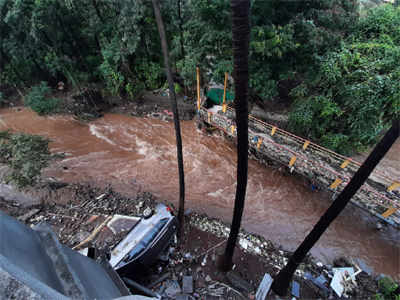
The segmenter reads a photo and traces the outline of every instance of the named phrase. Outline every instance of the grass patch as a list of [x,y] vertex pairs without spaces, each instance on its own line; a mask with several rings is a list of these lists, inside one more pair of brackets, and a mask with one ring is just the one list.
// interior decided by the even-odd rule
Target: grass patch
[[11,172],[5,180],[14,182],[19,187],[31,186],[37,183],[41,173],[41,170],[48,165],[51,155],[48,146],[49,140],[40,136],[21,133],[13,134],[7,131],[0,131],[0,163],[3,163],[7,165],[11,168]]

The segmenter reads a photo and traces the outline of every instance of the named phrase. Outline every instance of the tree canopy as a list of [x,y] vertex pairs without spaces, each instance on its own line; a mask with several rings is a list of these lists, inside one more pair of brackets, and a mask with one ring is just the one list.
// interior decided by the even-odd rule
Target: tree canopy
[[[399,9],[391,5],[380,5],[360,15],[358,0],[310,0],[294,1],[272,0],[251,0],[251,41],[249,51],[249,76],[250,100],[255,98],[268,102],[281,102],[291,107],[289,127],[295,132],[342,153],[349,153],[352,149],[360,150],[374,143],[382,130],[388,126],[392,117],[399,113],[398,81],[399,25]],[[166,80],[157,28],[150,0],[0,0],[0,86],[9,85],[29,88],[44,81],[53,88],[60,80],[72,86],[82,86],[95,83],[106,93],[134,98],[142,91],[157,89],[165,85]],[[232,53],[231,15],[228,0],[164,0],[161,8],[170,47],[170,57],[175,79],[190,94],[195,90],[195,69],[197,65],[203,70],[204,82],[223,82],[225,72],[231,73],[233,68]]]

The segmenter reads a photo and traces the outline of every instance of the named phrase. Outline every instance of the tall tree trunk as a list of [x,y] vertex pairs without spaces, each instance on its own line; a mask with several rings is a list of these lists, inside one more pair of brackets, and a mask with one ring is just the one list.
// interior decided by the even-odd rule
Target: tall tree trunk
[[394,121],[392,127],[378,144],[341,193],[328,209],[302,243],[297,249],[292,256],[285,267],[278,273],[272,285],[274,292],[281,296],[285,296],[294,273],[297,268],[309,251],[315,244],[330,225],[346,206],[353,196],[368,178],[381,159],[384,157],[399,136],[400,130],[400,119]]
[[235,105],[237,129],[237,184],[233,217],[229,236],[224,256],[222,256],[218,266],[223,270],[227,271],[231,269],[234,250],[236,244],[241,222],[244,207],[247,184],[248,160],[248,72],[248,58],[249,50],[250,28],[249,18],[250,0],[231,0],[232,20],[233,48],[235,92]]
[[154,12],[157,24],[160,37],[164,60],[167,78],[169,86],[170,93],[169,98],[170,96],[171,105],[174,118],[177,151],[177,155],[179,174],[179,186],[180,190],[179,197],[179,202],[178,219],[180,223],[180,229],[179,233],[180,237],[183,237],[184,227],[184,206],[185,194],[184,173],[184,169],[182,149],[182,143],[180,126],[179,115],[178,113],[176,97],[174,89],[174,84],[171,69],[169,63],[169,56],[165,30],[164,25],[161,14],[159,0],[152,0]]

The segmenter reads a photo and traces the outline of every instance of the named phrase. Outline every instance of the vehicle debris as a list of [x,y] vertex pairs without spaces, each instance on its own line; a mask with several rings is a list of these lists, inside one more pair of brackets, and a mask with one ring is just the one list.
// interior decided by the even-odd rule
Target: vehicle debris
[[176,232],[178,226],[177,219],[172,215],[171,210],[165,205],[159,203],[156,207],[155,212],[150,216],[148,210],[145,217],[136,223],[130,232],[126,236],[111,252],[110,265],[121,275],[125,275],[134,272],[136,267],[141,266],[150,266],[157,258],[168,246],[171,242]]

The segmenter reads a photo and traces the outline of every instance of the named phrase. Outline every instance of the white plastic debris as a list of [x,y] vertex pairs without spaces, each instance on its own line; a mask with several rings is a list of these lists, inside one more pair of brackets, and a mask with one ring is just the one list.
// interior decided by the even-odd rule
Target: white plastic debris
[[333,268],[334,275],[332,280],[330,286],[335,292],[338,296],[338,297],[342,297],[343,293],[345,290],[345,279],[350,276],[351,277],[355,276],[354,275],[354,268],[350,267],[348,268]]
[[244,239],[240,239],[239,242],[240,246],[244,249],[247,250],[249,246],[249,242],[248,241]]
[[81,254],[85,256],[87,256],[88,252],[88,248],[84,248],[78,251],[80,254]]

